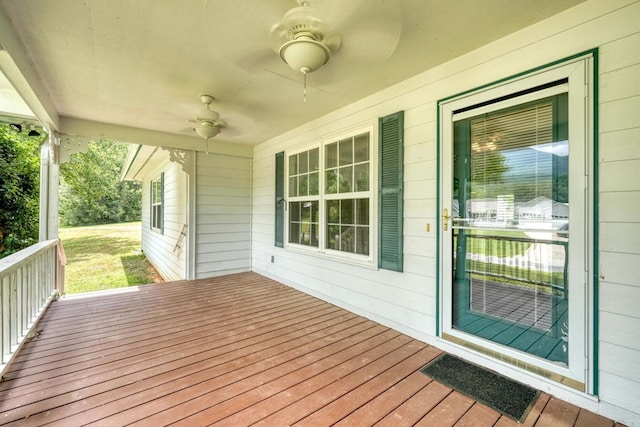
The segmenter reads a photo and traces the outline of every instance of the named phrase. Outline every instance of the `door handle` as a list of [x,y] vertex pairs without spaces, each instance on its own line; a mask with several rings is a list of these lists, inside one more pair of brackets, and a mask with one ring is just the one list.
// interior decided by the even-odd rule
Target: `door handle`
[[443,218],[443,230],[446,231],[448,230],[449,220],[453,219],[451,218],[453,217],[448,214],[448,210],[446,207],[443,211],[442,220]]

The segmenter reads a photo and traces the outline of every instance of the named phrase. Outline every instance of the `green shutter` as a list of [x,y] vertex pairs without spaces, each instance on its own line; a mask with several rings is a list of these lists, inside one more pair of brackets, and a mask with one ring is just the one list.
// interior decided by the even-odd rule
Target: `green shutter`
[[379,238],[378,263],[380,268],[403,272],[403,129],[403,110],[379,119],[379,196],[378,200],[379,222]]
[[275,246],[279,247],[283,247],[285,211],[284,186],[284,152],[280,152],[275,154]]
[[160,212],[160,219],[159,217],[161,234],[164,234],[164,223],[165,203],[165,195],[164,188],[165,184],[164,177],[165,176],[164,172],[162,172],[160,178],[161,203]]

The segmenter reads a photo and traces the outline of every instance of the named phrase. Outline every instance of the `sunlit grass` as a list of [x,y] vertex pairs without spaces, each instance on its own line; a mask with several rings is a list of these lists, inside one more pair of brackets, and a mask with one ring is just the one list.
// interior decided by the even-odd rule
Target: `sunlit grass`
[[142,285],[162,281],[160,277],[141,252],[141,222],[69,228],[60,228],[59,235],[63,244],[67,258],[65,288],[65,293],[76,293],[97,291],[122,287]]

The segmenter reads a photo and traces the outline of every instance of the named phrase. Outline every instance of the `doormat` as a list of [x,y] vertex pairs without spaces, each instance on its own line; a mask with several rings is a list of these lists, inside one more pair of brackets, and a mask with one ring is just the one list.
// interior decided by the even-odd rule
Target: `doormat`
[[424,374],[446,385],[463,394],[488,406],[520,423],[523,422],[539,395],[539,391],[493,372],[448,354],[444,354],[431,362],[419,371]]

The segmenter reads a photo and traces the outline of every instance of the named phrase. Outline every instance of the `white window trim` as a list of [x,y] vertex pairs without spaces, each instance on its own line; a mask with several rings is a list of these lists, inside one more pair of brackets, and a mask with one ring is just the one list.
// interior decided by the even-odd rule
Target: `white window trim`
[[[322,257],[323,258],[356,265],[377,268],[378,200],[377,194],[378,188],[378,138],[376,125],[356,128],[316,142],[299,145],[291,150],[285,150],[284,168],[285,186],[285,198],[289,207],[290,202],[305,200],[319,200],[319,247],[314,247],[289,242],[290,222],[290,210],[287,206],[285,214],[284,241],[285,249],[295,252]],[[333,194],[327,199],[325,193],[325,146],[343,139],[351,138],[364,133],[369,133],[369,191]],[[326,200],[345,199],[354,199],[356,198],[368,198],[370,202],[369,209],[369,254],[365,256],[326,248],[326,217],[325,206]],[[289,197],[289,156],[314,149],[319,148],[319,194],[315,196],[305,196]]]
[[[150,191],[151,191],[150,200],[150,227],[153,231],[158,233],[162,233],[162,227],[154,227],[155,206],[159,205],[161,206],[160,219],[161,224],[164,220],[164,211],[163,207],[164,199],[164,190],[162,181],[162,174],[158,178],[151,180]],[[161,196],[159,203],[154,203],[154,187],[157,182],[160,186]]]

